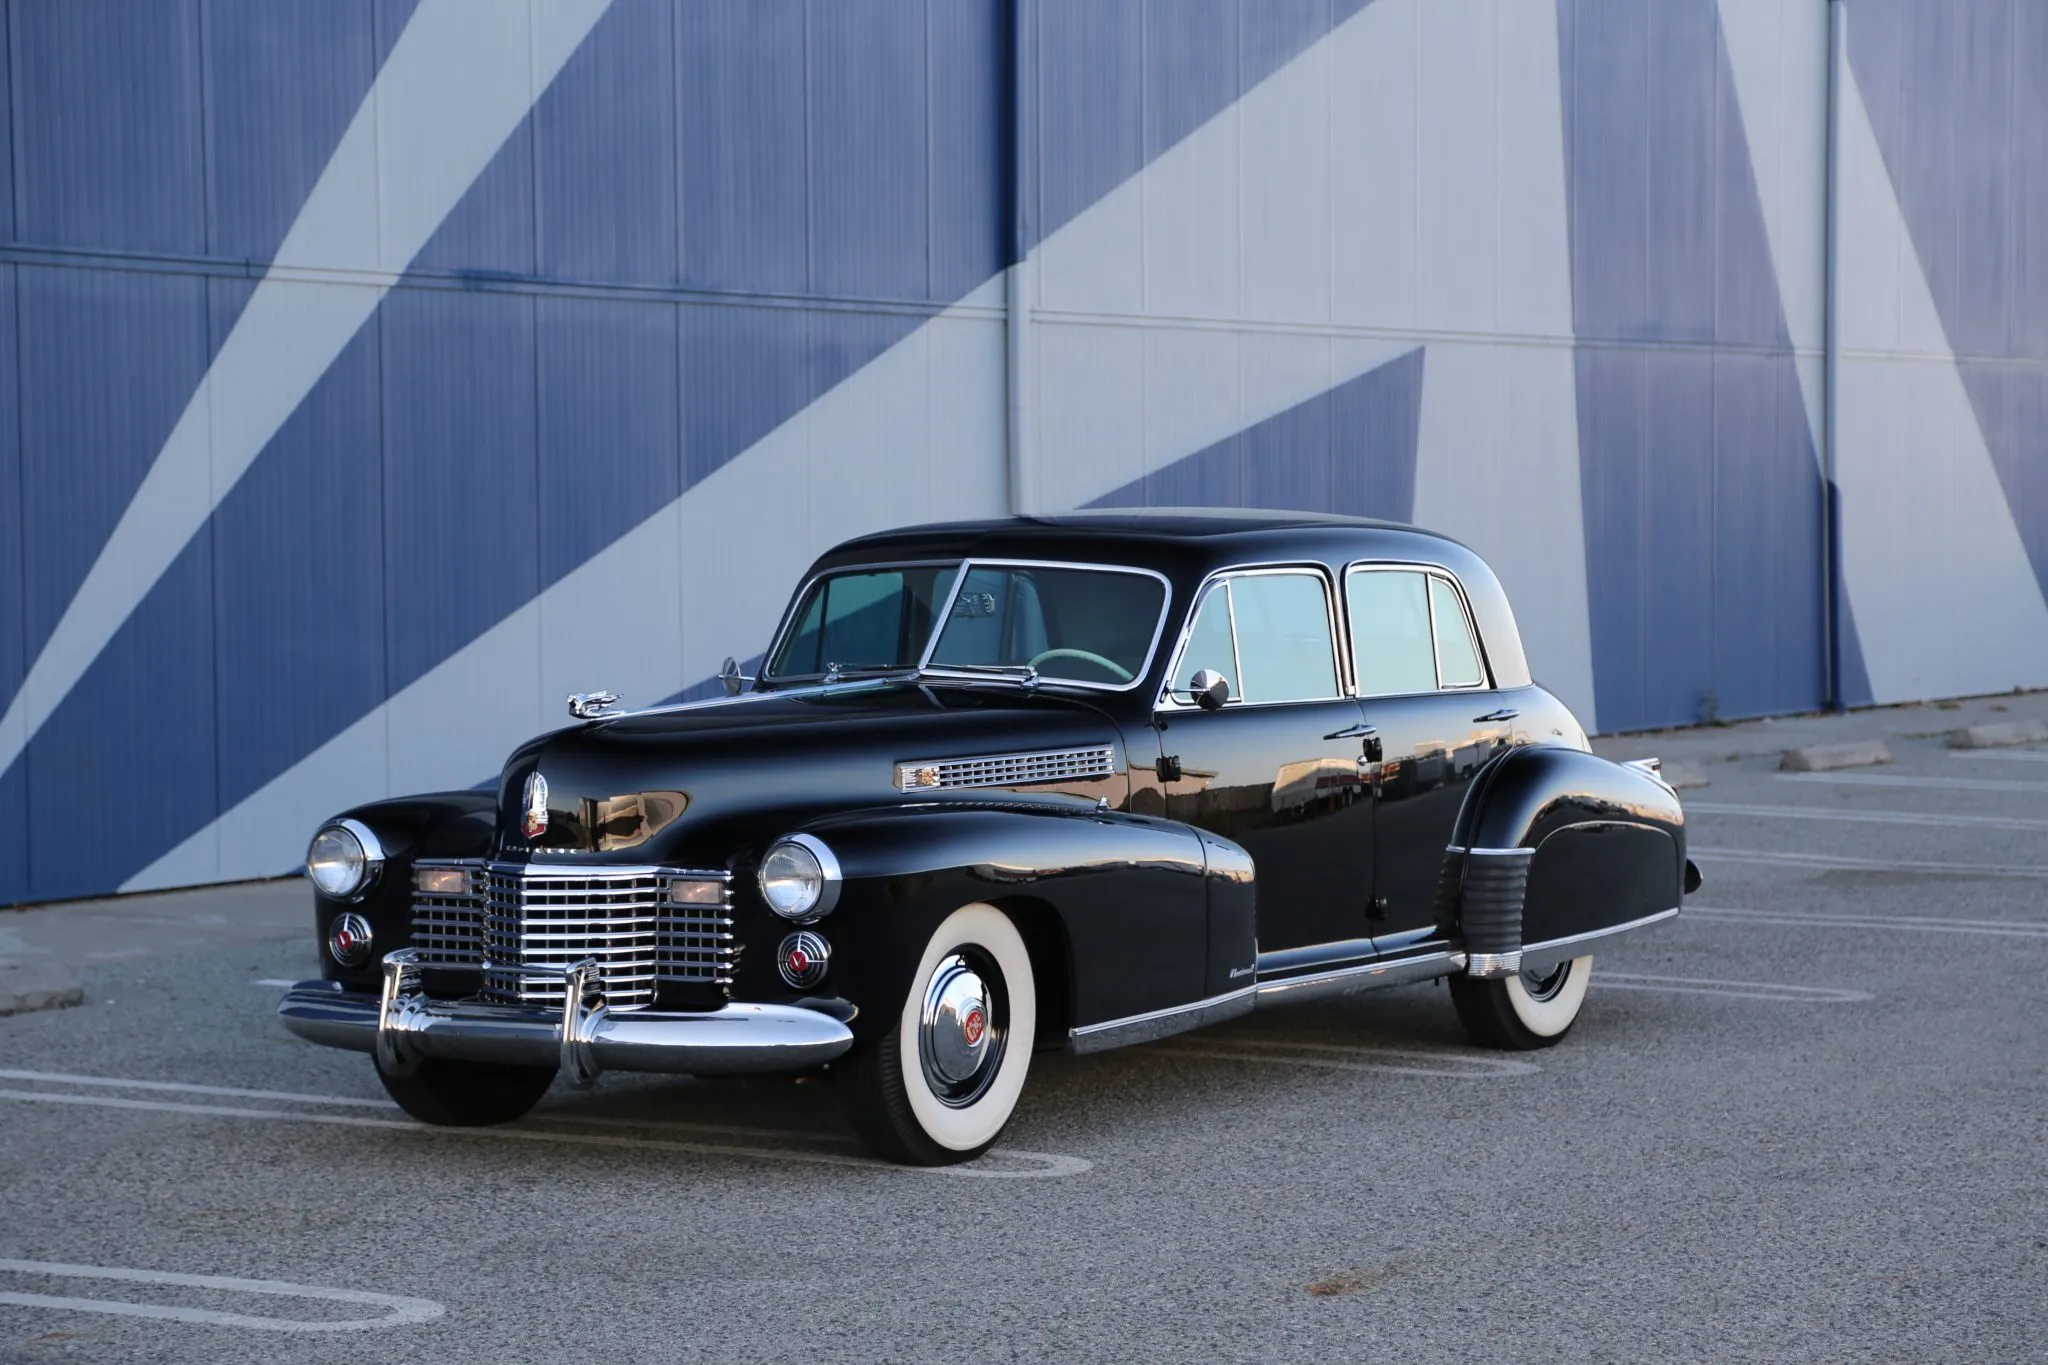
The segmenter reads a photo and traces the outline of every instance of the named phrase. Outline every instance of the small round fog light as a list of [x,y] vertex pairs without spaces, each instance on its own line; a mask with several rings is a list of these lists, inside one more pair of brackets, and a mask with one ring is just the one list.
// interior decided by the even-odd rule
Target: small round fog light
[[788,935],[779,946],[777,960],[779,973],[787,984],[796,989],[809,990],[820,984],[826,976],[831,951],[828,943],[818,934],[807,930]]
[[337,916],[331,923],[327,939],[328,952],[337,964],[346,967],[357,967],[367,962],[371,956],[373,933],[369,922],[359,913],[347,912]]

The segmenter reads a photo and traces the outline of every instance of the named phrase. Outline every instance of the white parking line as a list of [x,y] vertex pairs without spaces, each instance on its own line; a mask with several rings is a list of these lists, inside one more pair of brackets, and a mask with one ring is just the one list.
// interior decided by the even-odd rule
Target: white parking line
[[1835,773],[1779,773],[1773,775],[1777,781],[1836,785],[1938,790],[1967,790],[2048,795],[2048,782],[2008,779],[1954,778],[1893,774]]
[[[1000,1148],[969,1165],[938,1167],[903,1166],[863,1157],[752,1146],[685,1142],[595,1134],[567,1133],[527,1127],[438,1128],[405,1120],[130,1099],[115,1096],[0,1090],[0,1101],[80,1105],[125,1110],[404,1131],[431,1136],[714,1155],[766,1161],[845,1166],[893,1172],[916,1172],[978,1178],[1037,1178],[1076,1175],[1093,1168],[1084,1158]],[[1008,1168],[1007,1162],[1025,1163],[1021,1168]]]
[[1800,852],[1688,846],[1687,852],[1697,860],[1834,870],[1937,873],[1956,876],[1980,876],[2035,879],[2048,878],[2048,866],[1923,860],[1872,859]]
[[86,1076],[15,1069],[0,1069],[0,1080],[23,1081],[234,1098],[273,1100],[287,1102],[385,1109],[396,1109],[390,1100],[330,1096],[134,1079]]
[[1878,916],[1866,914],[1846,915],[1800,911],[1759,911],[1746,909],[1687,907],[1679,919],[1737,924],[1874,930],[1884,932],[1919,932],[2048,940],[2048,924],[2006,921],[1967,920],[1933,917]]
[[1799,806],[1686,801],[1683,808],[1688,815],[1703,814],[1780,819],[1798,819],[1837,822],[2030,831],[2048,831],[2048,820],[1995,816],[1980,816],[1893,811],[1863,811],[1819,809]]
[[263,978],[254,980],[250,984],[258,987],[288,989],[299,983],[293,979]]
[[1867,1001],[1875,997],[1869,992],[1847,989],[1764,982],[1748,982],[1595,971],[1590,984],[1597,988],[1708,995],[1793,1003],[1845,1003]]
[[1951,757],[1962,759],[1978,759],[2048,763],[2048,751],[2023,749],[1992,749],[1988,750],[1949,750]]
[[[1498,1057],[1468,1055],[1448,1052],[1337,1045],[1272,1038],[1251,1040],[1214,1040],[1204,1045],[1167,1042],[1154,1045],[1159,1050],[1176,1056],[1266,1064],[1279,1064],[1323,1069],[1469,1080],[1488,1079],[1537,1073],[1542,1067],[1530,1062]],[[1299,1052],[1330,1054],[1319,1056],[1292,1055]]]
[[444,1305],[433,1300],[279,1281],[33,1261],[0,1259],[0,1271],[31,1275],[203,1289],[354,1304],[387,1310],[379,1318],[301,1321],[233,1313],[189,1307],[19,1292],[0,1292],[0,1304],[286,1332],[331,1332],[394,1327],[431,1321],[444,1315]]

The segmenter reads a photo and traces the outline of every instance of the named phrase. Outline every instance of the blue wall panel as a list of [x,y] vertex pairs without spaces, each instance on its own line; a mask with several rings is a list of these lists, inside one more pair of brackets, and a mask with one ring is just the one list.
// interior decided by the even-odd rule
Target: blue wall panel
[[209,248],[215,255],[266,263],[272,256],[327,163],[370,86],[374,73],[375,47],[371,8],[366,2],[280,5],[273,0],[205,0],[209,217]]
[[403,288],[392,291],[382,306],[381,368],[384,399],[385,607],[388,692],[398,691],[532,598],[539,591],[533,299],[505,294]]
[[1712,0],[1643,6],[1624,0],[1560,0],[1560,54],[1564,80],[1583,494],[1599,729],[1616,730],[1812,707],[1821,701],[1820,485],[1743,130]]
[[22,266],[16,273],[21,375],[18,396],[24,493],[28,647],[39,652],[199,383],[207,354],[205,281],[197,276]]
[[1239,0],[1155,0],[1144,7],[1141,89],[1144,94],[1144,160],[1150,161],[1225,107],[1239,91]]
[[670,0],[616,0],[538,103],[532,115],[537,172],[538,268],[542,276],[671,287],[679,280],[675,9]]
[[923,298],[929,283],[927,71],[925,6],[917,0],[812,0],[807,22],[810,283],[813,293],[899,299]]
[[[0,263],[0,697],[14,697],[26,669],[24,630],[25,626],[22,473],[19,461],[14,267]],[[26,832],[19,818],[0,818],[0,905],[16,901],[27,895]],[[0,775],[0,812],[18,812],[26,808],[27,776],[24,765],[16,764]],[[4,34],[4,9],[0,9],[0,34]]]
[[1849,31],[1851,61],[1914,246],[2037,578],[2048,592],[2048,510],[2039,493],[2048,459],[2048,431],[2023,419],[2048,376],[2048,174],[2048,8],[2030,0],[1975,0],[1934,8],[1895,0],[1854,0]]
[[539,539],[538,554],[542,582],[559,579],[680,494],[681,488],[677,307],[666,303],[544,297],[537,302]]
[[12,0],[0,0],[0,242],[13,240],[16,235],[14,207],[14,181],[12,67],[10,32]]
[[[229,808],[384,700],[383,510],[384,490],[379,414],[378,327],[360,332],[218,508],[213,518],[220,797]],[[216,336],[241,309],[253,283],[218,279],[211,284]]]
[[142,6],[117,0],[68,0],[60,4],[18,4],[12,13],[18,237],[39,245],[195,254],[205,249],[205,187],[199,34],[196,0],[155,0]]
[[31,898],[55,899],[108,891],[217,813],[211,533],[200,530],[81,679],[69,699],[31,741],[26,760],[34,795],[27,806]]
[[1115,507],[1217,506],[1320,511],[1409,522],[1413,516],[1425,351],[1419,348],[1098,498],[1090,506]]
[[1002,269],[1006,263],[1007,213],[1010,193],[1002,102],[994,96],[1008,88],[1009,41],[1000,4],[958,5],[941,0],[929,6],[930,271],[925,296],[942,303],[955,301]]
[[802,0],[685,0],[678,12],[678,82],[682,199],[682,278],[691,288],[796,293],[808,284],[808,217],[806,183],[805,11]]

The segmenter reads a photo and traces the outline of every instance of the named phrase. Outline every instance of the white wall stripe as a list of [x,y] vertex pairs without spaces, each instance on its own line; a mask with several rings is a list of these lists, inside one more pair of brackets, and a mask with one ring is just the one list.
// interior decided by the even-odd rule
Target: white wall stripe
[[[366,320],[610,4],[610,0],[526,0],[529,22],[508,25],[502,0],[421,0],[254,293],[0,720],[0,774],[7,770]],[[367,283],[346,283],[298,270],[366,272]]]

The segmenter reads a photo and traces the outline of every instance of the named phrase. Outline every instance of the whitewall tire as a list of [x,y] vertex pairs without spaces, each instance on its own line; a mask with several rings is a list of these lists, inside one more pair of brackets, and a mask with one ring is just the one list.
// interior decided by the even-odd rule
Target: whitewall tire
[[1550,1046],[1562,1039],[1580,1014],[1589,983],[1593,960],[1590,954],[1538,970],[1526,970],[1504,979],[1449,978],[1453,1001],[1462,1024],[1477,1042],[1497,1048],[1526,1050]]
[[1036,1032],[1036,988],[1028,949],[1011,920],[996,908],[976,902],[954,911],[935,930],[913,974],[894,1029],[874,1045],[864,1048],[839,1069],[851,1119],[866,1143],[888,1159],[924,1165],[948,1164],[971,1159],[988,1150],[1009,1120],[1024,1086]]

